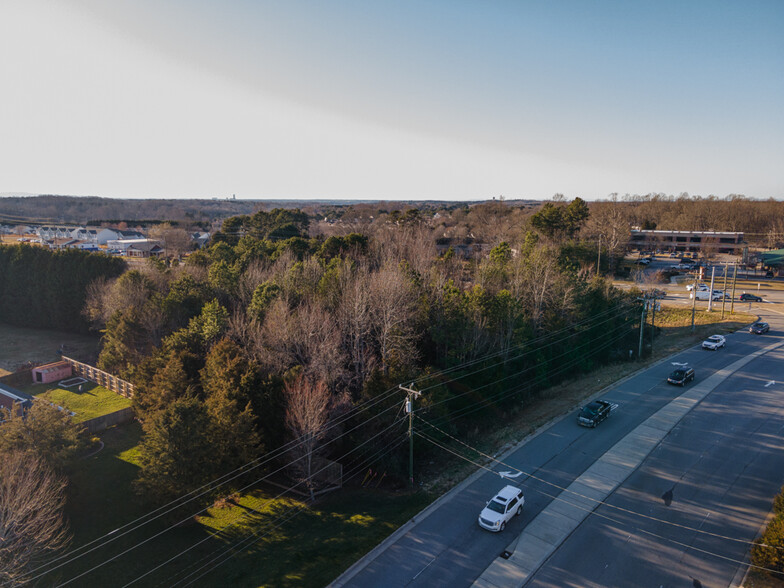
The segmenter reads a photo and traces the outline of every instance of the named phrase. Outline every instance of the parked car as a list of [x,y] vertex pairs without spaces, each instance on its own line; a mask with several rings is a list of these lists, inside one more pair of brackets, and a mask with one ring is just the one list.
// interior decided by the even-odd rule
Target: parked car
[[756,334],[762,334],[769,331],[769,323],[759,321],[752,324],[749,328],[749,332]]
[[498,492],[491,500],[487,502],[486,506],[481,512],[478,518],[478,522],[481,527],[487,530],[495,532],[500,532],[504,530],[511,517],[521,514],[525,501],[524,495],[521,489],[511,485],[507,485]]
[[636,264],[646,265],[646,266],[650,264],[652,260],[649,258],[640,258],[635,261]]
[[578,416],[577,421],[580,425],[593,428],[608,417],[612,412],[618,408],[618,404],[613,403],[603,400],[596,400],[582,408]]
[[[707,291],[709,288],[707,284],[701,283],[696,285],[696,287],[698,291]],[[691,292],[695,287],[693,283],[686,285],[686,289]]]
[[679,254],[676,252],[671,252],[669,255],[670,258],[677,258]]
[[682,367],[673,371],[668,377],[667,382],[670,384],[683,386],[687,383],[694,380],[695,376],[695,372],[693,368],[689,367]]
[[749,293],[743,293],[739,296],[741,301],[760,302],[762,301],[762,297]]
[[724,336],[718,335],[712,335],[705,340],[702,344],[702,349],[717,350],[720,348],[725,346],[726,340]]

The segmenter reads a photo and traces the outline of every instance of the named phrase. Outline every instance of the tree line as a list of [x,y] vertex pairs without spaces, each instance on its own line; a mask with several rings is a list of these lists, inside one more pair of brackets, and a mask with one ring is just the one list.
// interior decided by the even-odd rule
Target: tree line
[[82,314],[88,286],[93,280],[117,278],[125,269],[125,261],[100,254],[94,254],[74,249],[53,251],[49,249],[25,244],[13,245],[0,245],[0,321],[11,325],[86,333],[90,326]]

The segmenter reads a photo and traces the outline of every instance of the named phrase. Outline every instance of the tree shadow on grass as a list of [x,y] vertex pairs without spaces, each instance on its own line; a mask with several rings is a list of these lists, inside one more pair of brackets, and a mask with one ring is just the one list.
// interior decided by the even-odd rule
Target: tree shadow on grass
[[309,506],[298,500],[280,499],[264,504],[264,493],[256,493],[254,502],[241,501],[233,510],[240,510],[243,514],[241,523],[223,529],[214,535],[221,543],[222,560],[232,557],[200,580],[200,585],[209,586],[231,585],[242,586],[270,585],[287,587],[325,586],[359,557],[376,545],[427,503],[427,499],[410,495],[392,495],[388,493],[345,489]]

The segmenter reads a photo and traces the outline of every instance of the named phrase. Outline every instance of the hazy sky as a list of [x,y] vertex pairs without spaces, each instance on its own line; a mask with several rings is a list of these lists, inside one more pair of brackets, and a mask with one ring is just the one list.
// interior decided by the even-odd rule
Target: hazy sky
[[549,198],[556,193],[592,199],[615,193],[682,193],[784,198],[784,0],[721,0],[412,0],[279,0],[0,0],[0,191],[120,197],[162,197],[426,199]]

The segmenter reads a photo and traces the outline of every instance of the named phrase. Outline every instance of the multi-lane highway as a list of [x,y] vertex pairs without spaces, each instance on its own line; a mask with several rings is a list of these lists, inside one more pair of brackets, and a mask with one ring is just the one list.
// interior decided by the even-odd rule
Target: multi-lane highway
[[[761,336],[742,331],[727,336],[727,347],[714,353],[695,347],[635,375],[602,394],[621,407],[595,430],[578,427],[571,413],[501,458],[505,465],[493,465],[495,472],[516,468],[526,473],[513,481],[525,489],[526,502],[523,514],[513,519],[503,533],[493,534],[479,528],[475,519],[487,500],[507,482],[495,474],[481,469],[336,580],[334,586],[507,586],[523,584],[541,586],[623,586],[644,584],[651,586],[689,586],[696,578],[705,586],[727,586],[744,567],[741,563],[770,508],[772,499],[784,481],[784,347],[771,349],[784,339],[784,304],[767,302],[753,305],[771,325],[771,332]],[[569,497],[567,486],[585,481],[587,471],[647,426],[651,417],[690,391],[700,393],[639,458],[600,501],[587,507],[583,520],[576,520],[544,540],[533,535],[547,513]],[[674,363],[687,363],[696,368],[697,380],[683,389],[664,383]],[[514,556],[507,560],[498,556],[505,550]]]

